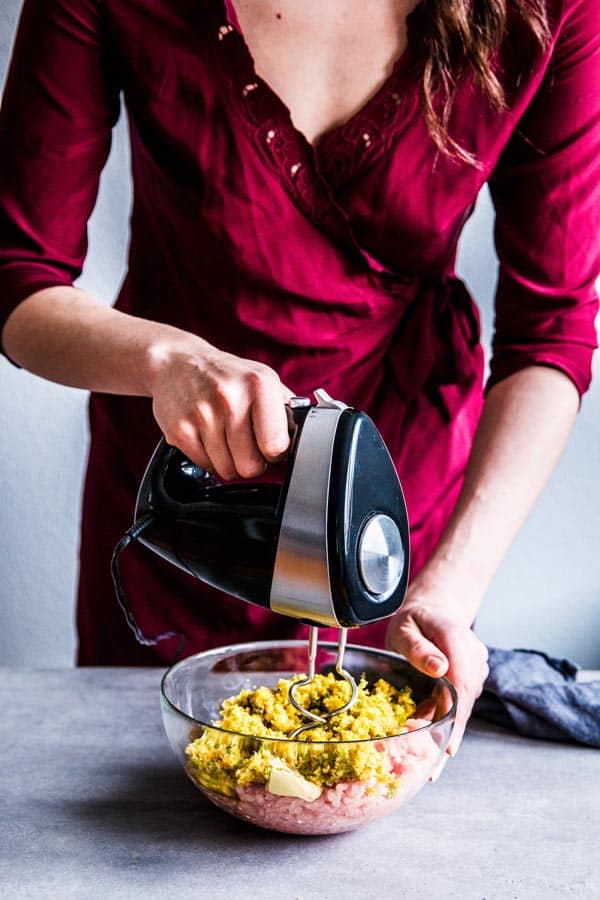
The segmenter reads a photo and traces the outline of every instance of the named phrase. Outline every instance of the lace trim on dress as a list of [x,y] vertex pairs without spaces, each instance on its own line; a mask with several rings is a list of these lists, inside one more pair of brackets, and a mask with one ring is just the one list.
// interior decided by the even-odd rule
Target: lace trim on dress
[[243,113],[254,128],[262,131],[267,124],[266,133],[277,132],[277,145],[271,136],[272,146],[281,148],[282,141],[289,145],[290,152],[278,158],[288,166],[311,164],[316,176],[326,177],[331,186],[335,188],[348,181],[358,169],[370,164],[388,148],[395,134],[406,125],[418,103],[418,60],[419,21],[424,6],[420,2],[406,18],[408,42],[404,53],[396,61],[389,76],[371,98],[345,122],[328,130],[313,147],[294,126],[287,106],[266,82],[257,75],[252,56],[240,29],[231,0],[222,0],[217,29],[219,47],[217,54],[223,58],[227,75],[233,85]]

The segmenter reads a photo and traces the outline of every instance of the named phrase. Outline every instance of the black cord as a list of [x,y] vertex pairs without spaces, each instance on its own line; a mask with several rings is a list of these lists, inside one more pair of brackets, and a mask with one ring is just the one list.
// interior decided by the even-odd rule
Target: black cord
[[145,636],[139,627],[129,606],[121,581],[119,567],[119,558],[122,552],[143,533],[154,520],[153,514],[148,514],[135,522],[126,532],[116,546],[111,559],[111,572],[118,602],[128,625],[133,632],[138,643],[145,646],[154,646],[164,640],[175,637],[180,640],[173,661],[178,659],[183,649],[185,638],[180,632],[168,631],[151,638]]

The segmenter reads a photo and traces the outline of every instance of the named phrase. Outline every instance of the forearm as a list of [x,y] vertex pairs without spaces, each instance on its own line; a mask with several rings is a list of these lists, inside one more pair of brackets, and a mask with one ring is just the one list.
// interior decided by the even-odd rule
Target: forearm
[[194,334],[170,326],[129,315],[107,307],[76,288],[53,287],[34,293],[13,310],[2,331],[3,347],[12,360],[37,375],[63,384],[99,392],[152,397],[153,414],[165,437],[191,459],[225,479],[260,476],[268,462],[278,461],[290,443],[284,402],[293,394],[270,367],[220,350]]
[[448,526],[435,552],[423,571],[421,582],[434,588],[440,602],[456,602],[465,621],[472,621],[486,589],[514,538],[548,479],[563,449],[577,414],[579,398],[572,381],[560,371],[542,366],[531,366],[498,383],[487,396],[471,453],[461,494]]
[[79,289],[71,287],[53,287],[36,292],[21,303],[9,317],[2,332],[2,343],[6,352],[13,361],[36,375],[68,386],[109,393],[151,396],[153,376],[168,348],[189,346],[191,341],[200,350],[208,345],[199,338],[165,324],[134,317],[106,306]]

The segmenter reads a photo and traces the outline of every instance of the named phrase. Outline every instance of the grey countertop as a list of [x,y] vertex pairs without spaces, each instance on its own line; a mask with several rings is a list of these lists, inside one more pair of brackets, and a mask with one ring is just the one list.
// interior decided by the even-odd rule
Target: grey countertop
[[212,900],[355,900],[402,898],[409,900],[509,900],[600,897],[600,753],[590,749],[527,740],[473,721],[462,746],[435,785],[428,784],[410,804],[384,819],[347,835],[297,838],[254,829],[214,809],[182,774],[162,730],[158,698],[160,671],[148,669],[3,670],[0,682],[2,702],[0,788],[0,898],[106,898],[206,898]]

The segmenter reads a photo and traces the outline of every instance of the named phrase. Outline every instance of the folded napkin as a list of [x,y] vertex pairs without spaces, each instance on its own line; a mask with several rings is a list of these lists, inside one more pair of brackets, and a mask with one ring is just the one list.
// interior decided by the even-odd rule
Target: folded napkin
[[481,695],[474,707],[474,715],[529,737],[567,742],[576,742],[600,748],[600,681],[576,682],[577,665],[569,659],[557,659],[539,651],[517,649],[512,651],[488,647],[490,672]]

